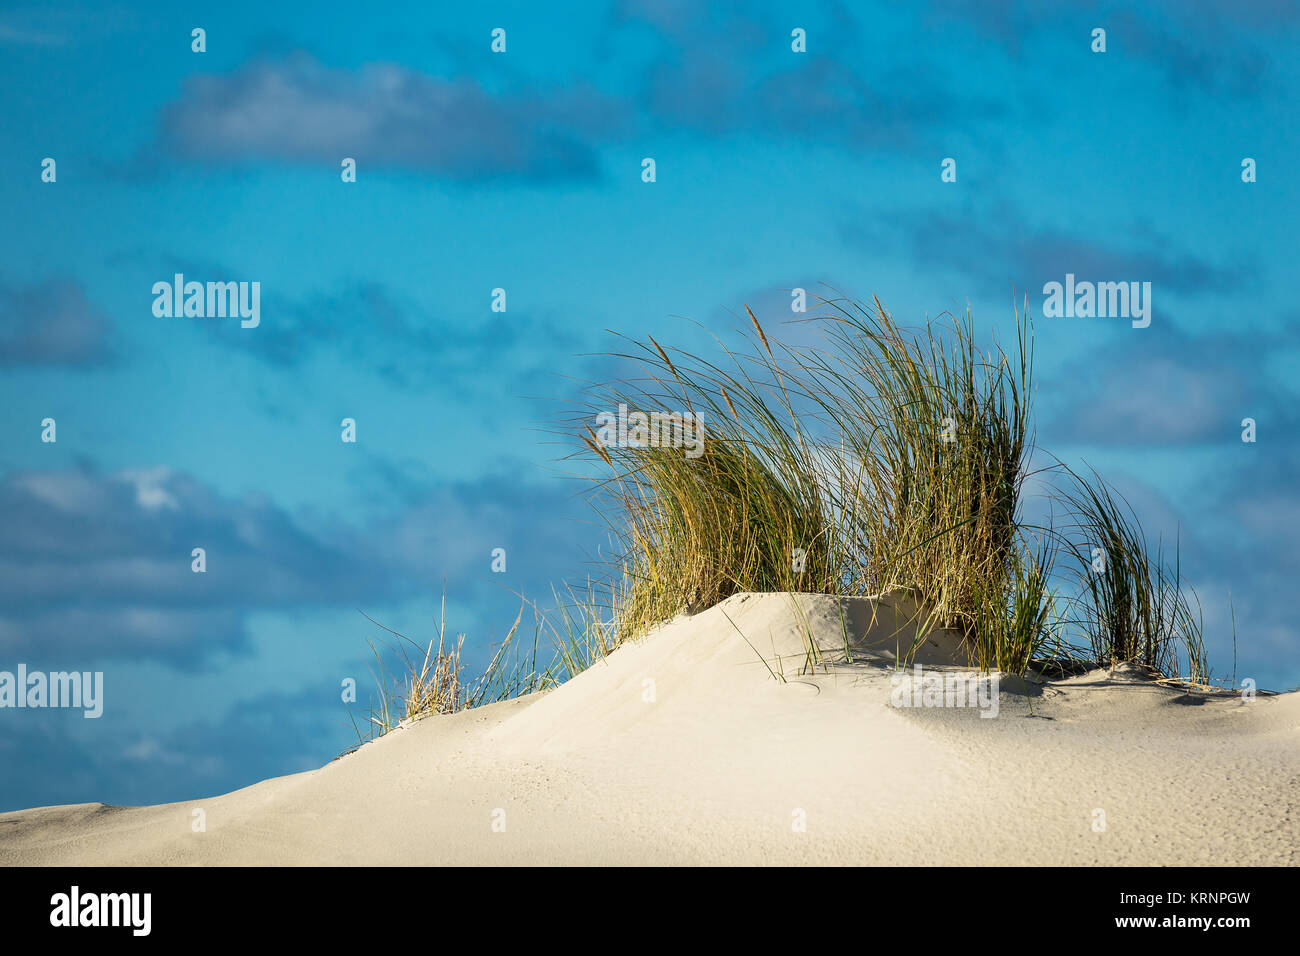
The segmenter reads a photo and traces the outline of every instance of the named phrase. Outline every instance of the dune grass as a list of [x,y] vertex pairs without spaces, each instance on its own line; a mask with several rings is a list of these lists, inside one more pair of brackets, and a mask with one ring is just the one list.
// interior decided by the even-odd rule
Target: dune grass
[[1059,623],[1055,616],[1055,595],[1049,583],[1055,558],[1051,550],[1045,547],[1034,551],[1013,551],[1009,576],[1004,580],[994,579],[988,585],[977,582],[973,594],[975,609],[968,639],[969,656],[982,670],[1024,674],[1034,660],[1043,658],[1047,648],[1060,649]]
[[[675,448],[602,444],[588,427],[585,446],[605,467],[600,488],[613,497],[619,571],[632,583],[617,615],[620,637],[641,633],[677,613],[699,611],[741,590],[873,594],[900,587],[916,591],[931,612],[917,626],[960,628],[978,666],[1022,668],[1051,634],[1046,622],[1050,596],[1040,567],[1027,558],[1018,512],[1029,450],[1031,365],[1028,323],[1017,318],[1017,339],[1011,350],[977,346],[971,316],[934,320],[915,333],[903,329],[881,305],[824,299],[823,346],[793,348],[773,341],[752,313],[740,355],[724,347],[725,367],[684,352],[664,350],[655,340],[620,355],[640,367],[630,380],[596,391],[585,413],[616,407],[700,415],[706,428],[705,453],[692,459]],[[990,616],[989,607],[1012,604],[1012,628]]]
[[[771,337],[751,310],[735,351],[718,339],[717,361],[647,339],[609,357],[631,363],[633,372],[612,383],[592,386],[565,433],[579,436],[592,503],[606,522],[613,549],[603,558],[604,574],[582,588],[555,591],[550,609],[527,601],[481,676],[466,682],[461,663],[464,635],[447,642],[444,617],[427,647],[398,634],[401,678],[392,678],[376,648],[380,701],[368,717],[372,734],[427,714],[445,714],[555,686],[679,613],[698,613],[741,591],[873,595],[904,588],[920,599],[916,647],[934,626],[958,630],[972,667],[1017,674],[1051,663],[1133,663],[1161,676],[1203,684],[1210,681],[1196,596],[1167,563],[1162,544],[1151,550],[1136,518],[1095,472],[1086,480],[1058,462],[1048,483],[1065,516],[1060,527],[1028,527],[1021,514],[1032,444],[1033,325],[1017,311],[1013,342],[979,344],[970,312],[905,329],[874,299],[867,304],[840,298],[819,300],[824,313],[808,321],[821,333],[817,345],[790,345]],[[593,426],[617,411],[669,424],[667,429],[620,432],[617,442]],[[534,616],[532,647],[517,642],[526,606]],[[804,670],[819,666],[811,653]]]
[[817,445],[806,432],[795,406],[802,396],[792,393],[756,319],[753,325],[765,351],[762,358],[740,357],[722,347],[729,360],[726,369],[685,353],[670,355],[653,340],[620,357],[633,360],[647,374],[594,392],[587,414],[620,407],[646,415],[690,415],[703,424],[703,453],[692,458],[683,447],[665,447],[651,443],[606,444],[589,425],[582,435],[587,448],[608,469],[599,482],[603,503],[614,502],[610,532],[619,543],[616,572],[621,581],[615,643],[646,630],[682,611],[697,612],[741,591],[834,592],[841,589],[848,523],[838,514]]
[[[553,688],[600,661],[616,647],[610,611],[616,602],[608,595],[602,596],[590,580],[583,589],[572,586],[552,591],[552,602],[545,607],[520,595],[520,609],[504,637],[493,645],[492,657],[476,676],[466,677],[462,656],[466,634],[448,638],[445,593],[436,631],[424,645],[362,613],[363,617],[396,640],[370,643],[375,688],[362,722],[351,721],[359,743],[384,735],[402,724],[429,716],[451,714]],[[531,618],[532,640],[522,636],[526,618]]]
[[1153,551],[1132,508],[1095,471],[1086,477],[1064,468],[1068,480],[1058,493],[1074,519],[1063,535],[1080,589],[1074,605],[1095,661],[1134,664],[1164,676],[1183,676],[1194,685],[1210,682],[1199,604],[1193,591],[1184,587],[1175,546],[1173,567],[1167,563],[1162,539]]
[[[1061,564],[1079,570],[1078,536],[1025,524],[1021,502],[1032,449],[1033,325],[1017,312],[1013,342],[979,344],[971,314],[939,317],[912,331],[900,326],[877,299],[866,302],[823,298],[823,314],[809,320],[822,335],[817,346],[791,346],[774,339],[751,312],[739,352],[719,343],[722,363],[662,346],[652,338],[616,355],[633,363],[636,372],[614,385],[593,388],[584,417],[617,407],[700,416],[706,435],[703,453],[694,458],[673,447],[603,443],[588,425],[582,435],[588,459],[598,466],[596,483],[616,547],[610,568],[625,583],[614,609],[613,644],[646,631],[680,612],[695,613],[739,591],[786,591],[868,595],[903,588],[917,594],[928,611],[917,631],[939,626],[961,631],[972,666],[1021,674],[1034,662],[1086,654],[1094,661],[1131,660],[1162,674],[1202,682],[1208,678],[1199,619],[1176,571],[1148,549],[1137,524],[1114,507],[1106,491],[1091,495],[1076,485],[1057,495],[1074,529],[1105,544],[1108,574],[1071,576]],[[1071,618],[1061,606],[1087,612]],[[1061,596],[1068,583],[1079,593]]]
[[[931,607],[937,625],[959,629],[972,638],[983,625],[987,605],[1001,603],[1015,587],[1021,545],[1018,515],[1030,444],[1029,417],[1031,370],[1027,323],[1017,320],[1017,339],[1010,355],[995,343],[983,350],[976,345],[971,315],[937,319],[913,334],[900,327],[877,299],[867,304],[828,300],[830,349],[803,352],[800,371],[840,438],[844,468],[857,470],[843,487],[854,499],[844,510],[856,517],[865,566],[859,580],[864,593],[881,593],[897,586],[912,589]],[[993,663],[983,642],[971,641],[981,667]]]
[[[538,666],[543,624],[538,623],[531,648],[518,644],[517,637],[528,603],[523,601],[516,619],[481,673],[467,680],[461,658],[466,636],[463,632],[449,641],[446,628],[446,600],[444,595],[436,633],[425,646],[363,614],[366,619],[398,640],[394,642],[369,643],[375,664],[371,671],[377,688],[362,725],[352,722],[360,743],[387,733],[405,722],[436,714],[452,714],[478,706],[517,697],[558,685],[564,674],[554,657]],[[386,663],[384,649],[395,664]]]

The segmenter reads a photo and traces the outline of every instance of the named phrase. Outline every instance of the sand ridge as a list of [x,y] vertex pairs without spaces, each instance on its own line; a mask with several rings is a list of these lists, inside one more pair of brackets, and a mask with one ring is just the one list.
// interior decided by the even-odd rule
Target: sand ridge
[[[1256,697],[1191,693],[1101,670],[1045,684],[1003,680],[996,719],[981,718],[976,707],[894,707],[899,679],[892,660],[916,609],[900,594],[881,599],[742,593],[696,616],[679,618],[548,693],[415,722],[317,770],[270,780],[221,796],[153,807],[117,808],[94,803],[0,814],[0,864],[655,864],[1295,864],[1300,862],[1300,694]],[[945,674],[965,674],[955,634],[939,631],[916,655],[925,668]],[[205,812],[206,833],[190,828],[196,807]]]

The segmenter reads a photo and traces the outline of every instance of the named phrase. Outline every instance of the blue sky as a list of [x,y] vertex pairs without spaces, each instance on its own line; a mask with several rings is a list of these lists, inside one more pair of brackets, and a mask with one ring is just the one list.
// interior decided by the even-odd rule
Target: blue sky
[[[1289,599],[1300,571],[1296,381],[1300,312],[1294,290],[1297,20],[1293,2],[1121,4],[935,0],[915,4],[481,3],[454,10],[425,5],[223,4],[178,11],[173,4],[0,5],[0,209],[0,665],[105,671],[106,715],[0,710],[0,809],[95,800],[129,804],[196,798],[324,763],[355,739],[338,691],[345,676],[368,686],[367,639],[383,637],[359,612],[420,639],[429,636],[445,582],[450,630],[467,632],[474,661],[514,620],[517,590],[542,598],[552,582],[580,578],[601,537],[545,430],[583,379],[608,371],[609,329],[699,348],[749,304],[771,329],[788,319],[791,287],[878,296],[904,321],[970,305],[981,328],[1008,331],[1025,296],[1036,323],[1039,445],[1072,464],[1095,464],[1131,498],[1149,531],[1179,535],[1184,571],[1202,599],[1213,665],[1231,672],[1230,590],[1238,633],[1238,671],[1274,688],[1300,685],[1300,650]],[[1145,330],[1116,318],[1042,318],[1043,284],[1069,273],[1096,281],[1151,281],[1154,319]],[[191,279],[260,281],[262,322],[154,316],[151,286],[179,271]],[[190,573],[190,549],[207,548],[209,572]],[[507,548],[507,574],[489,572],[491,548]],[[357,183],[340,181],[341,158],[357,159]],[[1258,442],[1241,442],[1241,418],[1257,419]],[[340,442],[342,418],[357,420],[358,442]],[[957,182],[940,181],[943,158],[957,159]],[[1257,161],[1258,182],[1242,183],[1242,158]],[[39,440],[45,417],[57,420],[57,443]],[[507,290],[507,312],[490,311],[492,289]],[[491,30],[506,30],[506,53],[490,52]],[[807,53],[790,50],[793,28],[807,31]],[[641,181],[642,158],[656,159],[657,182]],[[57,182],[41,182],[43,158],[56,159]],[[191,51],[192,28],[205,28],[207,52]],[[1107,29],[1107,52],[1091,51],[1095,27]]]

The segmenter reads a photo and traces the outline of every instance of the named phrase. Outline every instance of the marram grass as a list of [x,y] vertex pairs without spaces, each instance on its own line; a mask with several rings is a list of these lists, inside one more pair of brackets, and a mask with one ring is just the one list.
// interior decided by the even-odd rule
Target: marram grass
[[[1151,550],[1136,518],[1096,473],[1085,479],[1061,464],[1050,470],[1050,494],[1064,511],[1060,526],[1030,527],[1022,518],[1022,498],[1032,446],[1032,325],[1017,312],[1013,342],[979,344],[971,315],[941,316],[914,330],[901,327],[878,300],[822,299],[823,314],[807,322],[821,335],[817,345],[782,344],[749,312],[739,351],[720,342],[714,359],[663,346],[652,337],[610,357],[630,361],[635,372],[613,383],[592,386],[565,433],[578,436],[592,501],[607,525],[614,550],[603,557],[604,577],[554,595],[552,609],[527,602],[482,674],[467,682],[460,661],[464,637],[446,641],[445,617],[427,647],[401,636],[401,678],[391,678],[378,651],[380,702],[370,713],[370,736],[427,714],[451,713],[553,687],[679,613],[697,613],[743,591],[871,595],[902,588],[921,598],[918,640],[933,626],[957,629],[972,667],[1018,674],[1051,663],[1137,664],[1160,676],[1206,685],[1210,679],[1196,597],[1166,560],[1162,544]],[[610,441],[591,425],[616,409],[674,423],[668,437],[682,437],[682,422],[697,422],[691,454],[678,442]],[[532,646],[518,641],[525,607],[534,616]]]
[[[720,346],[721,362],[663,346],[652,338],[616,355],[637,367],[625,380],[591,389],[581,419],[621,406],[648,413],[692,413],[703,421],[703,453],[694,458],[673,447],[602,443],[591,428],[578,428],[616,548],[610,570],[623,584],[612,609],[613,643],[643,633],[678,613],[696,613],[739,591],[785,591],[869,595],[902,587],[918,595],[929,612],[916,626],[957,628],[974,667],[1022,674],[1035,662],[1084,657],[1096,662],[1130,661],[1199,683],[1208,679],[1200,623],[1176,569],[1167,568],[1160,548],[1151,553],[1135,522],[1109,506],[1103,484],[1078,484],[1063,465],[1048,477],[1066,481],[1054,494],[1076,534],[1025,524],[1021,502],[1032,445],[1033,341],[1030,319],[1017,313],[1012,342],[979,343],[971,314],[939,317],[914,330],[901,327],[878,300],[823,299],[821,316],[806,321],[822,334],[817,346],[782,344],[751,313],[739,351]],[[1083,539],[1098,541],[1108,554],[1107,575],[1075,575]],[[1071,582],[1079,593],[1061,596]]]
[[1010,356],[995,344],[986,351],[977,348],[970,316],[932,322],[915,334],[901,329],[877,300],[869,305],[828,301],[830,349],[805,351],[799,370],[838,435],[849,500],[844,509],[855,518],[855,533],[864,544],[856,577],[866,594],[901,586],[918,591],[933,609],[937,623],[972,633],[983,605],[1010,588],[1019,548],[1018,511],[1029,446],[1030,371],[1024,323],[1017,322],[1017,347]]
[[680,612],[697,612],[741,591],[837,592],[843,588],[841,576],[851,544],[843,535],[849,529],[831,489],[820,447],[805,430],[795,406],[805,398],[792,390],[769,346],[758,361],[729,354],[726,369],[681,352],[671,354],[653,342],[628,356],[644,366],[647,378],[594,390],[588,413],[621,406],[647,414],[688,412],[704,423],[702,453],[692,458],[681,448],[603,444],[589,427],[582,436],[587,448],[607,470],[600,484],[603,512],[614,517],[609,530],[619,545],[616,561],[623,585],[615,616],[618,640],[640,633]]
[[1074,602],[1077,625],[1082,629],[1095,661],[1138,665],[1163,676],[1184,676],[1192,684],[1209,684],[1210,674],[1204,646],[1200,608],[1194,592],[1183,585],[1176,547],[1173,567],[1166,562],[1163,541],[1158,542],[1153,552],[1131,507],[1094,471],[1088,478],[1064,468],[1067,479],[1059,493],[1074,521],[1062,534],[1078,585],[1078,595]]

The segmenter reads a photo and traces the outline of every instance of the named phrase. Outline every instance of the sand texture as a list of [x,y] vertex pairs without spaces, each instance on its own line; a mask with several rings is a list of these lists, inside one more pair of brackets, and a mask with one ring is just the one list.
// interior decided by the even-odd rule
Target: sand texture
[[[152,807],[122,808],[93,803],[0,814],[0,864],[972,864],[1300,864],[1300,694],[1262,695],[1249,702],[1232,695],[1193,693],[1102,670],[1039,685],[1006,678],[992,719],[971,707],[896,707],[893,658],[907,634],[908,600],[744,593],[696,616],[676,620],[548,693],[412,723],[315,771],[274,779],[222,796]],[[939,632],[916,655],[927,669],[966,672],[954,635]],[[809,634],[825,662],[806,674]],[[192,830],[194,809],[204,810],[206,833]]]

